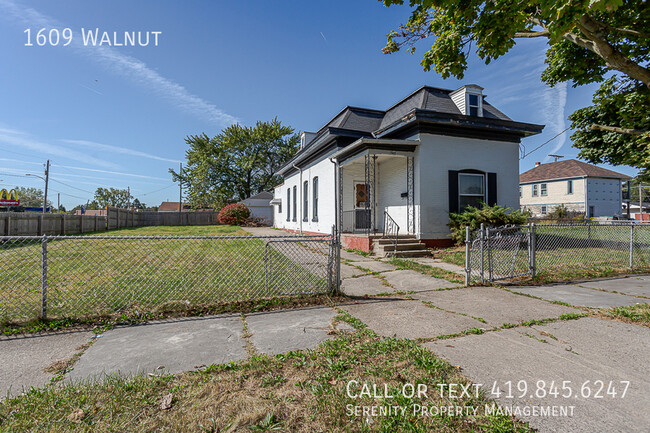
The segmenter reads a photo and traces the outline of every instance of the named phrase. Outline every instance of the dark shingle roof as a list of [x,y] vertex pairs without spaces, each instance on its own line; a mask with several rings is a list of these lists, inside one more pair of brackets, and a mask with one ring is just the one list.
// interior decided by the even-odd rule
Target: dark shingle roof
[[521,174],[520,177],[520,183],[524,183],[547,180],[586,176],[593,177],[618,178],[621,179],[630,179],[629,176],[619,173],[574,159],[559,161],[540,165]]

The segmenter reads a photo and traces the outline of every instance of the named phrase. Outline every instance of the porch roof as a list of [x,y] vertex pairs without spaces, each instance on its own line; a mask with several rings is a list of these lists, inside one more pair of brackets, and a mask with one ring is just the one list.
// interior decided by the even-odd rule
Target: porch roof
[[375,154],[392,155],[411,156],[420,143],[420,140],[381,139],[371,138],[360,138],[348,146],[335,153],[332,158],[337,160],[339,164],[365,154]]

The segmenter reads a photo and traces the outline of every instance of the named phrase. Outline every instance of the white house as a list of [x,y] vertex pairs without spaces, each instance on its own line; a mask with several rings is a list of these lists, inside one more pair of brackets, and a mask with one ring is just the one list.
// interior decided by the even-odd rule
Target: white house
[[251,218],[257,218],[265,221],[269,224],[273,224],[273,208],[270,203],[274,196],[269,192],[264,191],[239,202],[246,205],[249,209]]
[[564,205],[568,210],[582,213],[589,217],[611,217],[622,214],[622,182],[630,179],[629,176],[577,160],[573,159],[544,164],[537,163],[535,167],[520,175],[520,204],[522,208],[531,211],[534,216],[545,216],[559,205]]
[[394,233],[399,226],[399,234],[409,235],[430,247],[451,245],[448,212],[457,212],[465,206],[483,201],[515,209],[519,208],[518,181],[519,153],[518,146],[521,139],[541,132],[544,126],[513,121],[490,104],[478,85],[466,85],[454,91],[426,86],[422,87],[385,110],[379,110],[347,106],[315,133],[302,133],[300,150],[278,173],[285,181],[274,189],[274,226],[301,233],[330,233],[334,224],[341,229],[344,246],[370,251],[374,240],[385,232]]

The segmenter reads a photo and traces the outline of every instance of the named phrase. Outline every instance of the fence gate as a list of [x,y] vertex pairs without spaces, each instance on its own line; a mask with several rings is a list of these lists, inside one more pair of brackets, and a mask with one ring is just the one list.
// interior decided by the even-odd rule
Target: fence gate
[[535,239],[533,235],[531,226],[520,226],[493,228],[485,229],[482,224],[481,229],[474,232],[467,230],[466,253],[466,283],[477,282],[490,282],[529,275],[534,275],[534,245]]

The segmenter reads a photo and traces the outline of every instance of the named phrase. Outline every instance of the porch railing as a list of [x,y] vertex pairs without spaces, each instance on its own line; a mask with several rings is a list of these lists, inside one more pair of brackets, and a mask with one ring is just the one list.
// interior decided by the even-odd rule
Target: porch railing
[[393,252],[389,255],[394,255],[397,251],[398,240],[399,234],[399,226],[391,216],[389,215],[387,211],[384,211],[384,225],[383,238],[394,239],[394,247]]
[[365,209],[353,209],[355,210],[343,211],[342,214],[342,231],[345,233],[365,233],[369,234],[372,228],[371,225],[370,211]]

